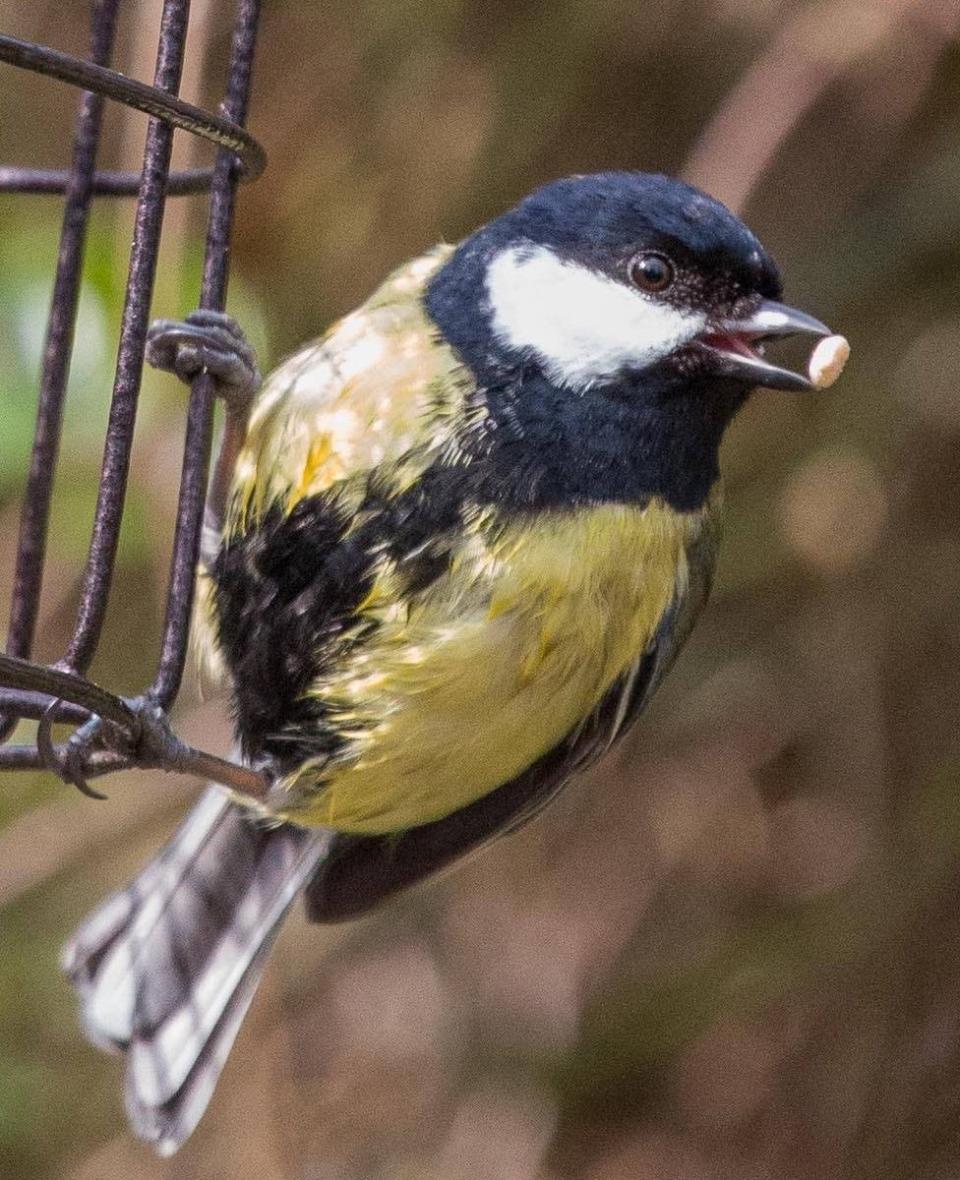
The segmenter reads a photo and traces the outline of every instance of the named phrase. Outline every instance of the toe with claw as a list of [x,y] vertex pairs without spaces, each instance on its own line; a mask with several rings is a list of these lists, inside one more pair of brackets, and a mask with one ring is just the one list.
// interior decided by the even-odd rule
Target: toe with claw
[[224,312],[206,309],[191,312],[184,321],[161,319],[154,322],[148,331],[146,357],[153,367],[176,374],[184,383],[189,383],[203,371],[209,372],[218,384],[218,393],[230,408],[242,412],[246,411],[261,381],[255,353],[236,321]]
[[88,779],[96,761],[102,762],[104,757],[113,760],[114,768],[121,768],[129,763],[131,737],[114,724],[107,722],[95,715],[74,732],[63,747],[56,747],[53,742],[51,731],[59,701],[53,701],[43,716],[38,726],[37,745],[47,766],[65,782],[74,785],[83,795],[103,801],[108,797],[90,786]]
[[147,339],[147,359],[154,367],[174,373],[188,384],[201,372],[207,371],[215,381],[215,391],[225,404],[226,414],[218,452],[207,495],[201,558],[207,564],[215,558],[224,521],[233,469],[245,440],[250,408],[261,381],[254,352],[237,323],[223,312],[201,309],[190,314],[185,321],[158,320],[150,328]]
[[90,798],[103,799],[107,797],[91,787],[88,780],[92,775],[134,766],[196,776],[219,783],[243,798],[248,805],[256,805],[266,797],[271,785],[268,771],[228,761],[188,745],[174,733],[166,710],[148,695],[122,700],[130,717],[129,725],[95,716],[85,723],[61,746],[56,746],[51,736],[60,700],[52,701],[40,722],[36,743],[46,765],[66,783],[71,783]]

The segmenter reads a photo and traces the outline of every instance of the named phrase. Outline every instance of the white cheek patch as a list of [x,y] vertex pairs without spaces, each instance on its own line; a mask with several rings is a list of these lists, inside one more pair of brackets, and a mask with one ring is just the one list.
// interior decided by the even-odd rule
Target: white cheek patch
[[536,354],[552,381],[580,391],[627,368],[639,369],[656,362],[697,336],[706,325],[706,314],[680,310],[575,263],[564,261],[546,247],[527,248],[515,247],[498,254],[488,266],[487,283],[493,330],[500,342],[514,350]]

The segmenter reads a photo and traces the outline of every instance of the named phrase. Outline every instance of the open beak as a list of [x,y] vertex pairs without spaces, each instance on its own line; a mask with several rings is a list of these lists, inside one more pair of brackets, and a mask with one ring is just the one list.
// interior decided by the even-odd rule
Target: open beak
[[791,391],[808,391],[818,388],[806,375],[768,363],[763,356],[765,342],[775,339],[800,334],[826,338],[832,334],[828,327],[808,314],[773,300],[764,300],[745,317],[731,319],[711,326],[697,342],[700,347],[710,353],[718,374],[749,381],[752,385]]

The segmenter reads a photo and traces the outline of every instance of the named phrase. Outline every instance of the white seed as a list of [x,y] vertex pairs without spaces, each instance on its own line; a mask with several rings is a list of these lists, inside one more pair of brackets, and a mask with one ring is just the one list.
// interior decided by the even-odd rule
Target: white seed
[[819,341],[812,353],[808,365],[809,379],[817,389],[830,388],[840,375],[850,354],[850,347],[846,338],[840,335],[832,335]]

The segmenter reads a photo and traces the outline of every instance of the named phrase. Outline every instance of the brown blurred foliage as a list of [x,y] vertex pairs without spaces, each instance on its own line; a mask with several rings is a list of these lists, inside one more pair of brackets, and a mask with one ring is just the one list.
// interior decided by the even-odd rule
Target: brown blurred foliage
[[[960,609],[960,287],[960,8],[956,0],[565,0],[275,3],[266,6],[251,123],[271,153],[269,173],[241,195],[231,304],[271,361],[361,299],[392,265],[441,238],[453,240],[547,177],[615,165],[680,172],[740,208],[783,265],[789,297],[850,336],[854,358],[837,389],[808,399],[762,392],[737,421],[726,447],[728,529],[719,585],[705,617],[660,698],[620,753],[525,831],[359,924],[327,929],[290,921],[208,1115],[181,1155],[162,1163],[128,1137],[120,1110],[118,1069],[82,1041],[56,949],[81,914],[155,849],[192,793],[190,785],[133,773],[109,783],[110,802],[94,804],[41,776],[8,776],[0,793],[0,1171],[14,1177],[287,1177],[308,1180],[843,1180],[955,1177],[960,1171]],[[95,484],[129,228],[128,206],[97,210],[42,624],[41,655],[56,653],[70,624]],[[135,689],[153,664],[176,484],[183,395],[173,382],[150,378],[110,628],[95,674],[118,690]],[[0,200],[0,569],[9,570],[41,326],[59,215],[55,200]],[[74,97],[54,84],[0,70],[0,160],[41,164],[65,160]],[[188,201],[170,207],[156,314],[187,310],[194,299],[200,212]],[[0,2],[3,31],[83,52],[86,4]],[[231,5],[197,2],[185,95],[211,102],[223,67]],[[159,4],[128,2],[118,64],[148,76]],[[228,747],[223,706],[186,693],[177,720],[185,734]],[[111,110],[103,164],[138,161],[144,122]]]

